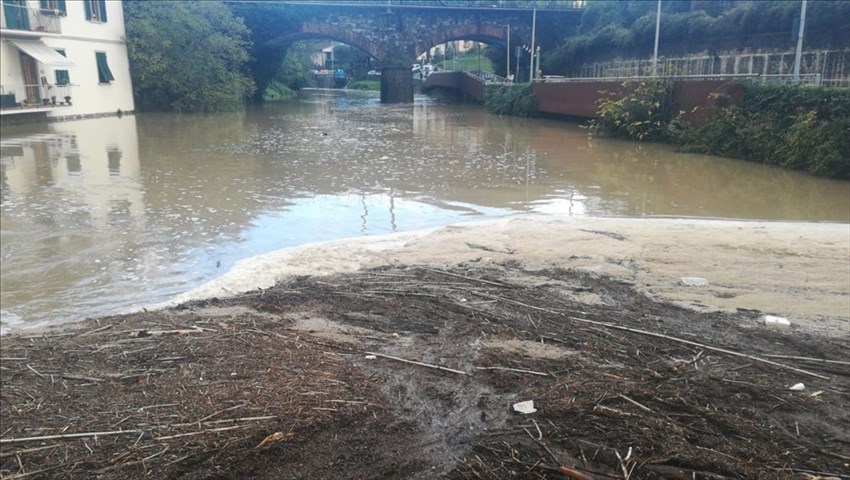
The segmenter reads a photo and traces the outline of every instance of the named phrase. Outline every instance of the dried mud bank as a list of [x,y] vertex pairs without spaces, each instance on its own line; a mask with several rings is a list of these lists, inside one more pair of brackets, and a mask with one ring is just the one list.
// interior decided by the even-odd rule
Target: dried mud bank
[[[597,220],[565,221],[512,219],[350,242],[334,242],[251,260],[195,294],[263,287],[237,295],[193,300],[173,308],[99,319],[39,333],[4,336],[0,348],[0,475],[4,478],[357,479],[400,478],[501,479],[850,478],[850,349],[846,334],[848,286],[846,226],[648,221]],[[772,330],[762,324],[764,310],[792,318],[791,329]],[[682,286],[683,275],[709,279],[706,287]],[[517,414],[512,404],[533,400],[535,413]],[[313,264],[325,275],[293,276]]]

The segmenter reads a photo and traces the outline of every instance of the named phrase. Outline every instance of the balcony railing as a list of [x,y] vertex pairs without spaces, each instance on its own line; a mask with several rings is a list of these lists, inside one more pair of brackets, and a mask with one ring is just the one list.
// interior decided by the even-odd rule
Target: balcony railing
[[478,71],[466,71],[465,73],[487,84],[493,83],[502,84],[508,83],[508,80],[505,78],[490,72]]
[[4,84],[0,85],[0,106],[3,110],[12,109],[28,109],[63,106],[70,106],[72,101],[72,84],[61,85],[49,84]]
[[4,12],[2,27],[6,29],[51,33],[61,33],[61,17],[65,13],[58,10],[44,10],[31,8],[23,5],[18,5],[2,4],[3,14]]

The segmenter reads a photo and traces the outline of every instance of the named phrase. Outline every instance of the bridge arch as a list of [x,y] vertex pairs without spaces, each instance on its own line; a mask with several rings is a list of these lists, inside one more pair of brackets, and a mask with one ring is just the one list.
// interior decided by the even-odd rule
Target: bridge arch
[[[492,25],[482,25],[461,25],[438,32],[427,38],[418,39],[416,43],[416,57],[434,47],[448,42],[460,40],[465,40],[478,42],[503,48],[507,48],[507,33],[506,29]],[[527,40],[513,32],[512,33],[511,42],[519,45]]]
[[303,40],[333,40],[360,49],[379,62],[384,62],[388,55],[386,47],[375,42],[360,33],[344,30],[330,23],[308,22],[303,24],[299,31],[281,35],[263,44],[259,48],[282,48]]

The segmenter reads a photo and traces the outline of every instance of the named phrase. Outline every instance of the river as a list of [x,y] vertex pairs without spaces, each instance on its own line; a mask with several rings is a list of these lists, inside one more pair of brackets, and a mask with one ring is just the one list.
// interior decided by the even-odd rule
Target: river
[[2,185],[0,192],[0,332],[81,320],[86,317],[125,312],[161,302],[221,275],[240,259],[291,246],[342,238],[396,232],[521,213],[584,216],[659,216],[842,222],[850,221],[850,184],[731,159],[678,153],[670,146],[593,138],[574,124],[559,121],[492,116],[476,105],[443,104],[422,95],[411,105],[383,105],[374,94],[316,90],[295,101],[252,108],[244,112],[214,115],[143,114],[4,128],[0,137]]

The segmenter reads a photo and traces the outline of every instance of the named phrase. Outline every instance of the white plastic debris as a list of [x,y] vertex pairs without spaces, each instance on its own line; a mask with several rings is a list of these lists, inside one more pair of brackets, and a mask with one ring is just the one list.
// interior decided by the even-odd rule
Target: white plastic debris
[[366,355],[365,358],[366,359],[372,360],[378,358],[374,355]]
[[707,279],[700,277],[681,277],[680,282],[683,286],[692,287],[705,287],[709,285],[709,281]]
[[782,328],[786,328],[790,327],[790,321],[784,317],[780,317],[771,315],[764,315],[764,324],[769,327]]
[[801,391],[805,390],[805,387],[803,383],[798,383],[794,385],[790,387],[789,386],[789,390],[794,391]]
[[513,410],[519,413],[525,414],[529,414],[534,413],[537,411],[534,407],[534,403],[532,399],[528,401],[518,402],[513,405]]

